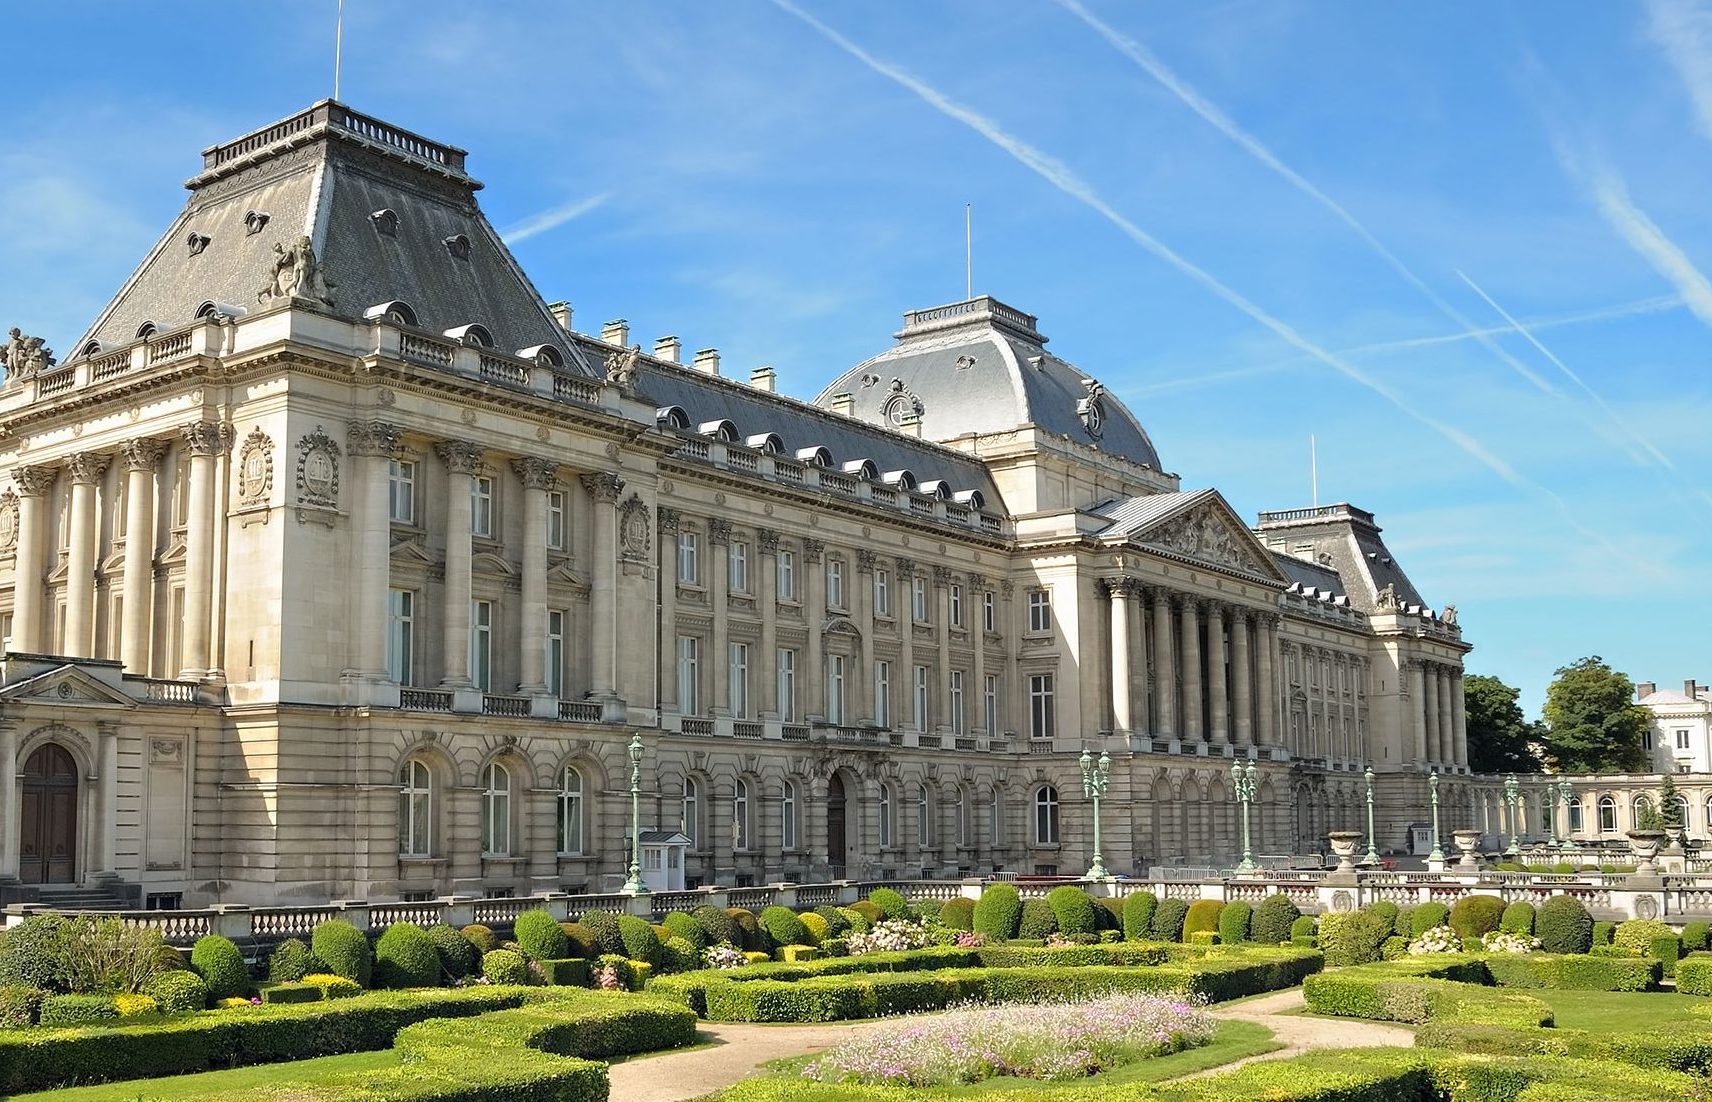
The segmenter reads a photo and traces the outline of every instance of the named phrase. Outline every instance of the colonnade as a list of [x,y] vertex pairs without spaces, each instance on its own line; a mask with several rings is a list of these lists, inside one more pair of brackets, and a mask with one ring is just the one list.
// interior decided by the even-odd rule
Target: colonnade
[[1456,666],[1424,659],[1412,659],[1405,661],[1412,703],[1411,714],[1412,753],[1415,761],[1439,768],[1467,768],[1466,728],[1462,679],[1462,671]]

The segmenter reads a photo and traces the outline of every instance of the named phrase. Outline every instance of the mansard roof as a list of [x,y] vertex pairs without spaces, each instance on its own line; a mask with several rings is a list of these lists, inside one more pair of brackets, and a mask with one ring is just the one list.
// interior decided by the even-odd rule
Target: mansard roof
[[1315,561],[1335,571],[1354,607],[1368,614],[1380,610],[1380,594],[1390,587],[1398,607],[1427,609],[1428,605],[1381,538],[1381,531],[1371,513],[1345,503],[1260,513],[1258,531],[1261,539],[1277,550],[1294,555],[1300,547]]

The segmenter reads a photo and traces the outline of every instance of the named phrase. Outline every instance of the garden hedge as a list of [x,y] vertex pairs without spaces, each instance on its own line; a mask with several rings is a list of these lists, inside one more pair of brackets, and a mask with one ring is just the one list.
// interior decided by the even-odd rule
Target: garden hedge
[[[35,1023],[42,1003],[48,994],[44,989],[20,985],[0,985],[0,1029],[12,1029],[27,1028]],[[181,973],[192,976],[199,987],[202,982],[189,973]],[[192,1009],[201,1009],[201,1002]]]
[[1498,929],[1505,910],[1505,904],[1499,896],[1485,894],[1471,894],[1458,899],[1449,912],[1448,923],[1458,936],[1465,939],[1481,937]]
[[311,948],[314,955],[334,974],[342,976],[366,987],[370,986],[372,974],[372,957],[367,937],[352,924],[343,920],[333,919],[316,924],[311,935]]
[[193,972],[181,969],[158,974],[145,984],[143,993],[154,998],[162,1011],[167,1014],[185,1013],[202,1010],[208,1005],[209,991],[205,982]]
[[1675,937],[1677,932],[1666,923],[1656,920],[1632,919],[1618,923],[1611,943],[1632,956],[1643,956],[1655,939]]
[[[1450,980],[1409,976],[1399,973],[1391,977],[1359,974],[1365,969],[1347,969],[1309,976],[1303,984],[1307,1007],[1317,1014],[1419,1024],[1433,1020],[1475,1021],[1535,1027],[1552,1024],[1552,1008],[1535,997]],[[1393,965],[1378,965],[1365,968],[1385,968]]]
[[1657,987],[1661,967],[1657,961],[1635,958],[1606,958],[1581,955],[1521,954],[1496,954],[1485,958],[1486,968],[1492,982],[1503,986],[1617,992],[1641,992]]
[[1181,937],[1189,906],[1187,902],[1179,899],[1162,899],[1155,910],[1152,922],[1152,934],[1155,939],[1165,941],[1179,941]]
[[1150,891],[1136,891],[1125,896],[1123,902],[1123,929],[1126,940],[1148,940],[1152,935],[1152,921],[1158,902],[1157,897]]
[[991,938],[1004,940],[1016,937],[1022,913],[1022,904],[1016,888],[1010,884],[998,883],[985,887],[975,907],[973,915],[974,930]]
[[1602,1032],[1552,1028],[1528,1028],[1453,1021],[1428,1022],[1416,1032],[1416,1044],[1421,1047],[1443,1049],[1470,1054],[1562,1057],[1616,1061],[1641,1067],[1705,1074],[1712,1070],[1712,1036],[1696,1030],[1666,1030]]
[[1300,910],[1292,900],[1280,893],[1269,896],[1264,900],[1254,914],[1251,929],[1252,939],[1257,942],[1276,945],[1289,941],[1292,935],[1291,925],[1301,916]]
[[1219,916],[1218,927],[1221,942],[1228,945],[1238,944],[1249,940],[1252,917],[1252,908],[1248,903],[1241,901],[1233,901],[1225,904]]
[[377,986],[389,988],[435,987],[442,981],[439,951],[427,931],[412,923],[396,923],[387,927],[375,944],[373,977]]
[[1677,991],[1682,994],[1700,996],[1712,996],[1712,957],[1701,958],[1692,957],[1681,961],[1677,964],[1675,979]]
[[1586,907],[1572,896],[1562,895],[1553,897],[1541,905],[1536,914],[1535,928],[1544,952],[1558,954],[1586,954],[1593,944],[1593,921]]
[[958,897],[945,902],[939,913],[938,920],[940,924],[950,929],[962,931],[971,931],[975,930],[974,919],[975,901],[964,897]]
[[568,938],[557,920],[543,908],[533,908],[520,913],[515,920],[513,939],[524,954],[531,960],[563,959],[571,955]]
[[772,905],[764,908],[757,917],[757,921],[778,946],[808,946],[818,944],[799,916],[787,907]]
[[1362,910],[1379,918],[1385,925],[1385,936],[1391,936],[1396,932],[1398,919],[1400,911],[1396,904],[1385,900],[1378,900],[1366,905]]
[[[190,955],[190,965],[208,986],[210,999],[216,999],[247,996],[253,987],[248,969],[236,944],[229,939],[218,935],[205,935],[195,942]],[[365,940],[364,951],[366,956],[367,945]]]
[[1058,930],[1056,915],[1050,903],[1044,897],[1023,900],[1018,930],[1018,936],[1022,939],[1040,942]]
[[1591,931],[1591,942],[1592,946],[1608,945],[1612,944],[1616,923],[1610,921],[1600,920],[1593,923]]
[[1712,924],[1701,921],[1687,922],[1682,929],[1682,937],[1684,948],[1689,951],[1696,951],[1708,949],[1708,940],[1712,935]]
[[119,1010],[112,996],[93,994],[63,994],[47,996],[40,1004],[39,1019],[42,1028],[96,1026],[116,1022],[120,1016]]

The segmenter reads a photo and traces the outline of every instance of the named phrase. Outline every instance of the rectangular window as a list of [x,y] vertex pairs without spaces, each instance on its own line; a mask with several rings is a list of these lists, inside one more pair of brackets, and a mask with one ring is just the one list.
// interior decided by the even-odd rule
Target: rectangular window
[[926,729],[928,717],[928,667],[921,665],[915,665],[912,672],[912,722],[915,729],[920,732]]
[[492,646],[494,605],[492,601],[476,600],[471,605],[469,660],[470,676],[477,688],[485,692],[489,691],[491,683]]
[[494,479],[486,476],[475,476],[471,482],[471,531],[473,535],[486,538],[494,538]]
[[996,632],[996,602],[992,592],[983,592],[982,600],[983,630],[988,633]]
[[550,550],[564,551],[567,545],[567,500],[564,491],[547,491],[547,545]]
[[845,608],[843,561],[832,557],[826,561],[827,606],[837,610]]
[[913,623],[928,623],[928,608],[926,579],[914,576],[911,580],[911,609]]
[[845,672],[846,657],[839,655],[828,655],[827,660],[826,683],[825,689],[826,699],[826,720],[835,726],[844,724]]
[[1045,589],[1031,589],[1028,594],[1028,630],[1032,633],[1048,633],[1052,628],[1050,591]]
[[171,602],[171,617],[169,622],[168,655],[167,668],[162,671],[162,675],[169,678],[175,678],[184,667],[184,632],[186,616],[186,597],[184,587],[179,586],[172,589]]
[[1652,731],[1649,729],[1642,732],[1642,740],[1643,750],[1650,751],[1653,749],[1653,738]]
[[780,648],[777,653],[777,690],[780,719],[784,722],[797,722],[796,662],[797,652],[792,649]]
[[954,734],[965,734],[964,672],[955,670],[950,672],[950,702],[951,724]]
[[691,636],[679,636],[678,643],[677,696],[679,713],[683,715],[695,715],[699,713],[699,639]]
[[783,601],[796,601],[796,576],[794,551],[780,550],[776,557],[776,581],[777,599]]
[[394,523],[411,525],[416,523],[416,501],[417,465],[414,461],[394,459],[390,461],[389,476],[389,518]]
[[564,697],[565,644],[568,613],[563,610],[548,610],[547,615],[546,633],[545,678],[548,694],[554,697]]
[[891,613],[889,585],[889,575],[887,571],[876,569],[873,576],[874,580],[874,594],[873,611],[877,616],[889,617]]
[[877,725],[883,728],[890,726],[890,665],[888,661],[876,661],[874,665],[874,718]]
[[733,717],[739,719],[749,719],[749,646],[743,643],[729,643],[728,648],[728,672],[730,705]]
[[963,627],[963,594],[962,585],[953,583],[948,587],[948,604],[950,619],[952,626]]
[[748,555],[747,543],[734,541],[728,547],[728,587],[730,592],[741,594],[749,592]]
[[1055,737],[1055,707],[1054,674],[1033,674],[1029,679],[1030,717],[1030,737],[1037,739],[1051,739]]
[[1681,750],[1687,750],[1691,747],[1689,737],[1690,733],[1688,729],[1677,729],[1675,732],[1675,739],[1676,749]]
[[697,584],[699,580],[699,535],[692,531],[680,531],[678,539],[678,582],[688,584]]
[[993,674],[986,674],[983,692],[983,711],[984,729],[990,737],[998,732],[998,676]]
[[389,594],[389,621],[387,647],[387,666],[389,678],[400,685],[408,686],[413,684],[414,646],[414,591],[402,589],[390,589]]

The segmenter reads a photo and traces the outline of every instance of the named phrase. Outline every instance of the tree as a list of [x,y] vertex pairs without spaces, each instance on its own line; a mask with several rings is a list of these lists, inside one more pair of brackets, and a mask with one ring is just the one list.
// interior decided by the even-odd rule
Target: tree
[[1677,787],[1671,774],[1667,772],[1663,777],[1659,792],[1661,828],[1670,836],[1669,842],[1686,848],[1687,842],[1683,812]]
[[1527,721],[1519,704],[1519,690],[1494,677],[1485,675],[1469,675],[1464,678],[1465,707],[1469,766],[1475,773],[1539,772],[1542,765],[1528,743],[1539,740],[1537,726]]
[[1629,677],[1612,669],[1601,657],[1593,655],[1556,671],[1556,678],[1548,689],[1544,713],[1546,724],[1545,741],[1548,754],[1565,773],[1639,772],[1647,765],[1642,739],[1650,724],[1649,712],[1633,703],[1634,689]]

